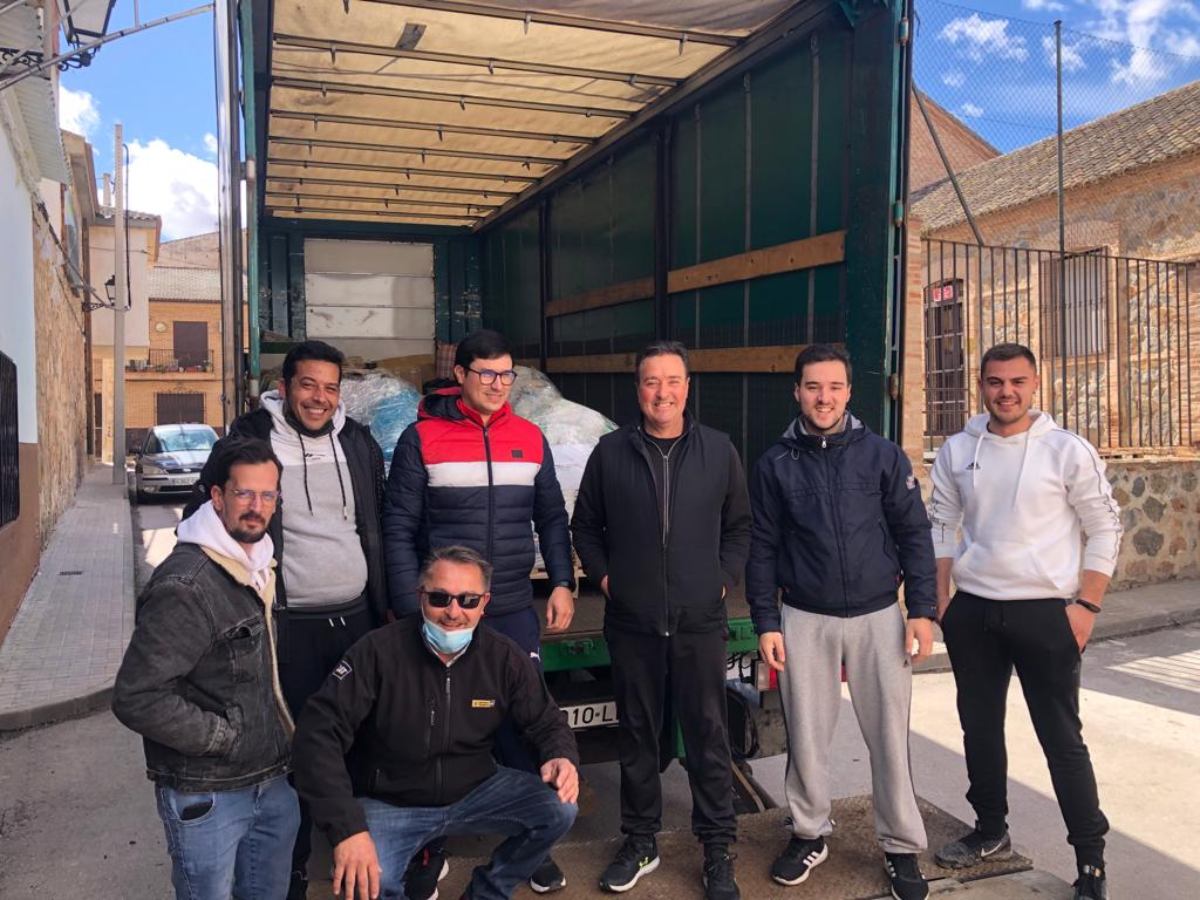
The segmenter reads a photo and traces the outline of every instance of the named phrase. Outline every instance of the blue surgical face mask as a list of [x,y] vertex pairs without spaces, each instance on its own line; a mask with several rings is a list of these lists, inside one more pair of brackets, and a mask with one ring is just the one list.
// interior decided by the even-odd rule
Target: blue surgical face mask
[[474,627],[461,629],[447,630],[440,627],[426,618],[423,622],[422,631],[424,638],[433,649],[442,654],[451,655],[457,654],[466,648],[473,638]]

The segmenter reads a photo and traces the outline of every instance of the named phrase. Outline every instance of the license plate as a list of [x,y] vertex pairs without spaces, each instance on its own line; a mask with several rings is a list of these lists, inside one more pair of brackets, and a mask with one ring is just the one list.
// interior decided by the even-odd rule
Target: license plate
[[579,729],[613,725],[617,725],[617,715],[615,701],[605,701],[564,707],[562,711],[566,713],[569,726],[573,729]]

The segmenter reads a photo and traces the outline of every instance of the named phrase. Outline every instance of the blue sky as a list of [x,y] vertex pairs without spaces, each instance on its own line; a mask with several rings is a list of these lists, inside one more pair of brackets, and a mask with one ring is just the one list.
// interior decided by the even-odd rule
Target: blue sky
[[[968,0],[958,5],[936,0],[917,0],[919,21],[915,47],[917,84],[1005,152],[1054,133],[1055,83],[1045,41],[1053,36],[1052,21],[1061,17],[1065,26],[1066,99],[1068,128],[1200,77],[1200,0]],[[164,238],[180,237],[216,228],[215,118],[212,15],[208,13],[116,41],[102,48],[90,67],[62,74],[61,116],[66,127],[85,132],[95,147],[97,173],[112,171],[112,123],[122,120],[131,153],[130,206],[164,217]],[[141,0],[140,11],[143,22],[197,5],[200,0]],[[133,0],[118,0],[110,29],[132,24]]]

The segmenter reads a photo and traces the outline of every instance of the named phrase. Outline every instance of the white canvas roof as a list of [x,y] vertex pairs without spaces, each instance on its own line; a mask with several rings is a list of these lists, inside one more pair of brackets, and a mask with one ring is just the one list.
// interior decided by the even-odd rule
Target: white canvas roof
[[277,216],[460,226],[474,226],[737,45],[796,0],[699,0],[687,3],[656,0],[493,0],[489,3],[442,0],[274,0],[265,184],[267,208]]

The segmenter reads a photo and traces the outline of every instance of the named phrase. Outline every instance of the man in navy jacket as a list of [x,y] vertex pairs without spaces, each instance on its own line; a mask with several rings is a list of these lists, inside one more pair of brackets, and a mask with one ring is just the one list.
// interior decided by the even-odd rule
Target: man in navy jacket
[[[870,752],[877,836],[885,853],[893,896],[901,900],[923,900],[929,892],[916,860],[927,842],[911,779],[908,742],[912,662],[929,656],[936,603],[934,558],[927,517],[911,467],[898,446],[872,433],[846,409],[850,396],[851,364],[843,351],[828,345],[811,345],[797,356],[795,394],[801,414],[758,462],[751,481],[753,528],[746,589],[763,657],[778,673],[789,738],[789,761],[785,788],[794,835],[771,869],[774,881],[786,885],[801,884],[828,855],[825,838],[831,831],[829,753],[841,698],[840,677],[843,664],[857,718]],[[896,596],[902,580],[906,582],[907,623],[903,617]]]

